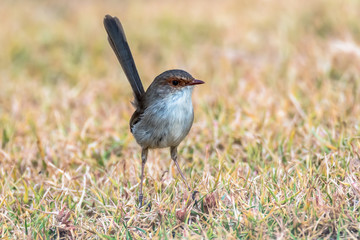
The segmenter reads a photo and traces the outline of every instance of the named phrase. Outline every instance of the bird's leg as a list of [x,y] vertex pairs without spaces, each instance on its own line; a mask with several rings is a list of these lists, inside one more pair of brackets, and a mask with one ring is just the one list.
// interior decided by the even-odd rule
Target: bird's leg
[[140,190],[139,197],[139,205],[140,209],[142,207],[143,199],[143,189],[142,191],[143,186],[144,170],[145,165],[147,160],[148,149],[147,148],[143,148],[142,151],[141,157],[142,161],[141,176]]
[[187,187],[189,191],[191,190],[189,185],[184,175],[183,174],[177,161],[177,146],[173,147],[171,147],[170,150],[172,160],[174,161],[177,168],[181,176]]

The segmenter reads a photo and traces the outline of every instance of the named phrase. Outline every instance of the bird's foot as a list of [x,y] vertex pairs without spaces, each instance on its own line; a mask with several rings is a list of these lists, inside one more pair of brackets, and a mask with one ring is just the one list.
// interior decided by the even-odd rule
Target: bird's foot
[[198,202],[196,198],[197,196],[198,193],[199,195],[199,191],[196,191],[196,190],[192,192],[192,200],[195,201],[194,206],[198,207],[197,206]]
[[199,191],[196,191],[196,190],[192,192],[192,199],[195,200],[196,200],[196,195],[199,194]]
[[143,203],[143,196],[141,193],[139,196],[139,209],[143,207],[144,206],[146,206],[146,210],[149,211],[151,211],[152,206],[151,202],[148,202],[144,201]]
[[145,202],[144,205],[146,205],[146,209],[147,211],[151,211],[152,206],[151,202]]

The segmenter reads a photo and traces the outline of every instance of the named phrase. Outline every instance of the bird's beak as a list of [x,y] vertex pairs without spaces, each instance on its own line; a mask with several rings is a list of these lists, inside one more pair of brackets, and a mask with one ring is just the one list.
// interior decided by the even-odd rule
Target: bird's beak
[[189,85],[193,85],[204,84],[205,82],[201,80],[194,79],[190,81],[186,84]]

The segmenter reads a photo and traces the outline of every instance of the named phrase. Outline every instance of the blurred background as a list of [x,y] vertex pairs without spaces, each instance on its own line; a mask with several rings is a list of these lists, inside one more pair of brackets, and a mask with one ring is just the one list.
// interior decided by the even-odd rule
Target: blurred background
[[[72,127],[82,128],[86,120],[91,118],[100,125],[118,128],[126,122],[132,110],[128,103],[131,98],[130,89],[122,71],[107,42],[102,22],[103,16],[108,13],[119,17],[123,23],[140,74],[146,88],[156,75],[167,69],[182,68],[190,72],[199,79],[203,79],[207,84],[197,89],[194,98],[196,103],[212,110],[214,114],[224,113],[228,121],[233,121],[237,113],[260,119],[267,118],[276,124],[293,118],[294,114],[322,123],[332,122],[337,117],[353,120],[352,116],[358,116],[359,106],[355,104],[359,89],[359,49],[360,27],[358,23],[359,5],[358,1],[309,1],[302,3],[295,1],[199,1],[195,3],[190,1],[104,1],[100,3],[96,1],[5,1],[1,2],[0,12],[3,19],[0,41],[2,48],[0,55],[1,93],[1,119],[6,124],[26,124],[27,118],[32,118],[36,124],[45,128],[47,134],[61,126],[69,134]],[[198,110],[199,122],[206,120],[203,111]],[[212,122],[214,116],[207,118]]]
[[[14,136],[13,142],[30,151],[33,141],[29,138],[32,126],[37,126],[38,134],[54,149],[59,140],[67,142],[77,138],[79,134],[93,138],[128,139],[128,120],[133,110],[129,102],[132,98],[130,88],[121,68],[108,44],[102,21],[105,14],[115,15],[121,19],[141,77],[146,88],[156,75],[168,69],[177,68],[185,69],[197,78],[205,80],[207,84],[196,89],[194,96],[196,107],[196,126],[191,134],[193,139],[201,132],[201,143],[221,143],[226,146],[235,139],[244,137],[244,132],[271,140],[282,134],[286,138],[295,130],[294,137],[300,136],[299,147],[314,145],[311,138],[307,140],[300,134],[307,134],[312,127],[324,127],[326,132],[335,129],[344,121],[358,134],[359,98],[360,46],[359,5],[358,1],[267,1],[147,1],[39,1],[5,1],[1,2],[0,12],[3,20],[0,38],[2,49],[0,53],[0,121],[8,136]],[[35,158],[24,151],[15,154],[26,154],[25,160]],[[306,128],[304,133],[299,129],[293,129],[297,126]],[[220,134],[215,133],[214,126],[220,129]]]
[[[128,123],[133,111],[131,89],[114,54],[109,46],[102,21],[105,14],[116,16],[121,20],[140,75],[146,89],[157,74],[175,68],[183,69],[207,83],[196,88],[193,95],[195,107],[195,122],[189,135],[181,145],[181,165],[194,184],[206,192],[208,181],[218,174],[220,163],[225,170],[237,168],[228,175],[237,180],[242,176],[254,177],[266,173],[271,167],[288,169],[295,165],[306,175],[309,162],[322,167],[320,155],[337,154],[342,156],[355,154],[352,149],[360,148],[360,98],[360,1],[323,0],[309,1],[286,0],[272,1],[266,0],[134,1],[35,1],[1,0],[0,5],[1,26],[0,35],[0,127],[2,133],[0,159],[3,183],[9,181],[18,186],[18,190],[2,187],[3,192],[24,198],[24,187],[20,178],[36,189],[37,183],[81,189],[84,173],[94,188],[115,193],[114,185],[129,186],[135,203],[136,189],[131,187],[138,182],[140,166],[139,149],[129,130]],[[168,150],[152,152],[147,167],[147,192],[169,169]],[[77,202],[81,193],[70,193],[76,196],[71,201]],[[177,173],[171,166],[170,176]],[[47,172],[46,177],[38,173]],[[95,196],[89,191],[89,198]]]

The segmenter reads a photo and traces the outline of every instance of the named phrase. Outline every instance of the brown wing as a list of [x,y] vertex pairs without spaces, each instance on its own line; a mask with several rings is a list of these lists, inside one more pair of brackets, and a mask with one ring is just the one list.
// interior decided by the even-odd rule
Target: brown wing
[[140,110],[136,110],[133,114],[130,120],[130,129],[132,133],[132,130],[133,126],[141,120],[141,114],[144,112]]

